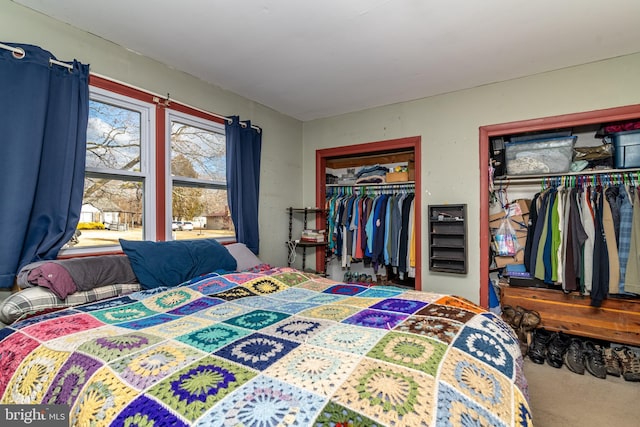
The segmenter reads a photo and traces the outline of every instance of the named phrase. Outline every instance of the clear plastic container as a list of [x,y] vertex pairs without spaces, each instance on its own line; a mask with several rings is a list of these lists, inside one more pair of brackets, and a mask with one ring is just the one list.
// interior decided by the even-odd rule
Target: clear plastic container
[[569,172],[573,156],[573,148],[578,136],[568,136],[570,137],[549,138],[541,140],[522,142],[509,142],[505,144],[505,154],[507,173],[509,175],[525,175],[555,173],[560,173]]

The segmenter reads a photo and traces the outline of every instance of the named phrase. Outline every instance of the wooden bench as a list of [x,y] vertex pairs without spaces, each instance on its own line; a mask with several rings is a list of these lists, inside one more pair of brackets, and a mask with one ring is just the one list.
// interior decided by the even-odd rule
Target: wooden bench
[[541,327],[554,331],[562,331],[569,334],[635,346],[640,346],[640,299],[609,298],[603,301],[601,307],[590,307],[590,298],[576,293],[567,294],[558,290],[538,288],[516,287],[500,284],[500,300],[502,305],[519,306],[529,310],[536,310],[541,315]]

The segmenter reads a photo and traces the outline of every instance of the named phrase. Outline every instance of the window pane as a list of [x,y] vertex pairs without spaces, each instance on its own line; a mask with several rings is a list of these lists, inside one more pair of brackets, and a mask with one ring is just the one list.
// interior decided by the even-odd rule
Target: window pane
[[188,187],[184,186],[174,186],[172,190],[173,205],[172,218],[172,234],[174,240],[204,238],[228,238],[236,236],[228,207],[226,190]]
[[105,168],[117,170],[140,171],[140,160],[141,146],[140,142],[141,128],[141,116],[140,112],[94,100],[89,101],[89,114],[87,134],[87,148],[86,167]]
[[107,178],[90,178],[85,178],[85,185],[83,203],[78,228],[80,234],[76,242],[72,241],[68,243],[68,247],[110,246],[119,244],[118,239],[137,240],[143,240],[143,185],[141,181],[129,181]]
[[224,134],[174,121],[171,121],[171,174],[175,176],[201,179],[221,183],[226,183],[226,150]]

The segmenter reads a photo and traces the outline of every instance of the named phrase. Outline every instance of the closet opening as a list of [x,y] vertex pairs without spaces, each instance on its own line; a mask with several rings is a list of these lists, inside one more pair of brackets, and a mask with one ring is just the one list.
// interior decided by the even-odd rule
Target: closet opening
[[[549,181],[560,180],[572,179],[579,180],[580,172],[574,173],[548,174],[531,175],[527,177],[514,177],[508,171],[495,166],[496,152],[495,141],[499,141],[505,137],[517,135],[543,134],[547,135],[551,132],[559,132],[569,129],[582,140],[582,134],[591,135],[591,140],[595,132],[601,125],[629,120],[637,120],[640,116],[640,104],[620,107],[576,113],[485,126],[479,127],[480,213],[479,231],[480,235],[480,305],[488,307],[489,300],[490,246],[490,192],[489,166],[491,162],[496,169],[496,180],[501,181],[504,185],[513,187],[518,178],[522,184],[529,180],[532,185],[544,186],[545,179]],[[590,171],[582,173],[588,175]]]
[[[381,194],[398,194],[411,193],[414,207],[412,221],[415,240],[415,276],[408,280],[406,276],[397,274],[392,268],[387,272],[387,279],[397,284],[414,288],[418,291],[422,289],[421,272],[422,268],[421,245],[422,238],[421,229],[421,185],[420,180],[421,136],[404,138],[372,142],[318,150],[316,152],[316,206],[325,208],[327,201],[327,196],[342,191],[351,191],[352,193]],[[330,178],[327,183],[327,170],[346,170],[350,173],[365,167],[372,167],[376,165],[398,165],[398,172],[393,171],[389,177],[393,182],[360,184],[340,186]],[[316,252],[316,270],[323,270],[327,267],[331,267],[337,262],[334,257],[326,267],[328,259],[327,255],[329,248]],[[316,224],[327,221],[327,213],[316,214]],[[342,273],[348,272],[346,268]]]

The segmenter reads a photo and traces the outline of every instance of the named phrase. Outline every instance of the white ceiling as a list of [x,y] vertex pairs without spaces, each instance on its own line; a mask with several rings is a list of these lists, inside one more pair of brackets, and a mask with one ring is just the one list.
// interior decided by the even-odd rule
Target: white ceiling
[[444,93],[637,52],[640,52],[640,0],[239,0],[108,0],[13,0],[19,3],[233,92],[303,121]]

